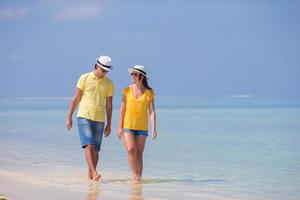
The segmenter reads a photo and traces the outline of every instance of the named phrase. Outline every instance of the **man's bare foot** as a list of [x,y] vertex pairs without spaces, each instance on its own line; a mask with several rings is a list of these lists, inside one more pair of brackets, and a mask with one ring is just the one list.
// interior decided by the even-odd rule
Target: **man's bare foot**
[[93,181],[99,181],[101,177],[101,175],[97,173],[98,174],[95,174],[92,178]]
[[92,173],[89,169],[88,174],[88,179],[91,179],[92,181]]

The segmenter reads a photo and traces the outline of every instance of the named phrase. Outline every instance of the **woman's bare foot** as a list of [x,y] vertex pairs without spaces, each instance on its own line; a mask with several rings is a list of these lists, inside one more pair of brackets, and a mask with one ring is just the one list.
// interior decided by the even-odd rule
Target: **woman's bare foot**
[[137,176],[133,176],[132,178],[132,182],[135,184],[141,184],[141,182],[142,184],[141,177]]

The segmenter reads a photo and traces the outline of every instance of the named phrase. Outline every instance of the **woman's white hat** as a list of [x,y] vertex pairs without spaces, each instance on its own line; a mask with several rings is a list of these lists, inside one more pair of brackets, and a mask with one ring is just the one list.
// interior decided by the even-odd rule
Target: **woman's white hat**
[[130,74],[134,72],[135,72],[139,73],[143,75],[147,78],[148,78],[147,73],[146,67],[142,65],[136,65],[132,68],[128,69],[128,71]]
[[110,57],[106,56],[101,56],[96,60],[96,64],[103,69],[107,71],[110,71],[112,68],[112,61]]

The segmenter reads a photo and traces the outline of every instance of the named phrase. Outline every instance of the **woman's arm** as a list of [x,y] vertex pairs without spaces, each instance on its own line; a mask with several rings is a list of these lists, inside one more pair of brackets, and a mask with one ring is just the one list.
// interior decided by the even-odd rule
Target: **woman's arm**
[[124,95],[123,94],[122,101],[120,109],[119,119],[118,132],[117,132],[119,139],[120,137],[120,140],[123,135],[123,128],[124,118],[126,110],[126,99]]
[[74,111],[76,108],[80,100],[82,95],[82,91],[78,88],[76,88],[75,94],[71,102],[68,115],[67,117],[66,126],[68,129],[69,131],[72,127],[72,118]]
[[149,114],[151,119],[152,133],[152,137],[154,140],[157,136],[156,125],[156,112],[155,110],[154,99],[152,99],[149,104]]

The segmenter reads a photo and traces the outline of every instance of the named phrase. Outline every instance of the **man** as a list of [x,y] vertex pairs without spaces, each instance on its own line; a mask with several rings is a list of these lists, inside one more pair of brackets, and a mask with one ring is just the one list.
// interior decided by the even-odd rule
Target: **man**
[[[100,148],[101,148],[102,137],[104,132],[105,138],[109,135],[111,131],[112,103],[114,91],[114,87],[113,83],[106,75],[112,68],[111,58],[107,56],[100,56],[97,60],[93,72],[82,74],[77,83],[75,95],[71,102],[66,124],[69,131],[72,127],[72,116],[79,102],[79,108],[77,116],[79,134],[82,148],[85,148],[86,159],[88,166],[88,177],[94,181],[98,181],[101,177],[97,170],[97,166]],[[104,130],[105,118],[105,112],[106,114],[106,125]]]

